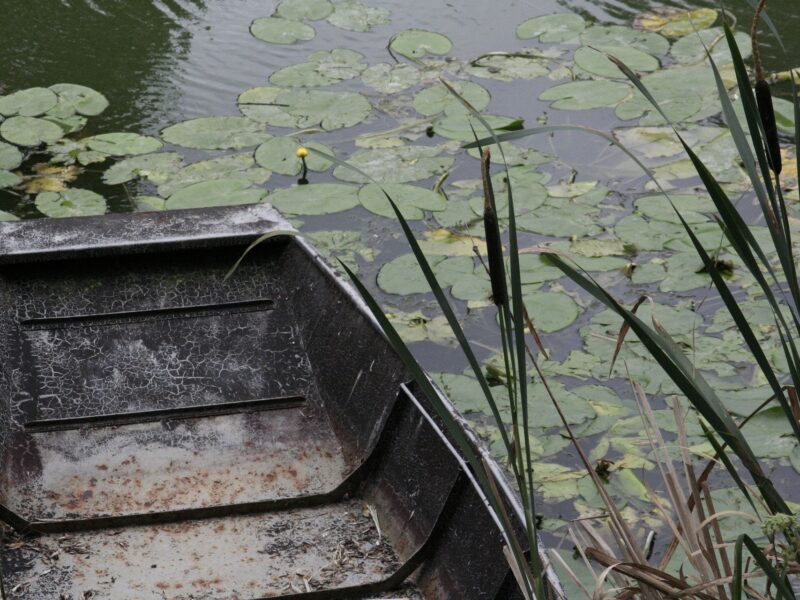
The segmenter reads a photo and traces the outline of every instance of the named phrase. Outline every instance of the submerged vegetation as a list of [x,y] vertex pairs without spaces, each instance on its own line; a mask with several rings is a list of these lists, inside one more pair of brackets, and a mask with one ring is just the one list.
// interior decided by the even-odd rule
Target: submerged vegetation
[[[768,571],[747,588],[752,597],[775,596],[796,564],[798,525],[792,516],[800,466],[796,389],[800,363],[794,344],[800,333],[796,268],[797,102],[772,96],[773,128],[764,104],[764,83],[753,94],[744,64],[754,53],[749,32],[730,29],[731,19],[717,10],[661,11],[641,15],[632,26],[606,25],[569,13],[531,17],[515,28],[521,46],[464,59],[448,38],[434,31],[392,29],[390,12],[355,1],[282,0],[273,15],[254,19],[249,32],[266,43],[300,47],[332,27],[379,38],[388,58],[378,63],[349,48],[319,49],[270,74],[267,82],[238,95],[239,116],[202,116],[165,127],[156,135],[94,132],[90,124],[109,104],[100,92],[64,83],[15,91],[0,98],[0,219],[97,214],[112,210],[156,210],[268,201],[295,222],[314,244],[360,275],[382,306],[378,317],[425,358],[433,343],[450,357],[469,340],[466,371],[444,372],[456,361],[431,360],[435,378],[498,456],[505,456],[523,500],[523,521],[555,536],[569,537],[582,560],[555,549],[553,556],[592,595],[589,570],[623,596],[737,598],[736,569]],[[534,90],[550,110],[526,116],[487,113],[511,84]],[[521,555],[521,546],[511,557],[523,589],[534,592],[544,566]],[[614,129],[586,137],[588,116],[600,114]],[[488,497],[493,498],[494,475],[472,456]],[[394,220],[400,216],[413,251],[398,243]],[[693,464],[713,458],[718,466],[696,474]],[[792,81],[788,73],[763,73],[765,80]],[[757,582],[771,581],[773,592],[755,591]],[[592,523],[610,524],[608,540]],[[445,313],[435,311],[430,289]],[[720,295],[701,291],[715,285]]]

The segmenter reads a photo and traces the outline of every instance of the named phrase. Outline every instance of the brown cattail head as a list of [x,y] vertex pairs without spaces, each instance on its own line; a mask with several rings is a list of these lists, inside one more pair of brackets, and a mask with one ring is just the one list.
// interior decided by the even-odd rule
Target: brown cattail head
[[484,148],[481,159],[481,168],[484,191],[484,215],[483,215],[488,257],[488,266],[492,290],[492,300],[497,306],[505,304],[507,298],[505,281],[503,253],[499,225],[495,209],[493,188],[490,176],[490,151]]
[[762,123],[764,128],[766,148],[769,165],[775,175],[779,175],[782,169],[782,165],[778,135],[770,88],[769,84],[763,79],[756,82],[755,89],[756,99],[760,117]]

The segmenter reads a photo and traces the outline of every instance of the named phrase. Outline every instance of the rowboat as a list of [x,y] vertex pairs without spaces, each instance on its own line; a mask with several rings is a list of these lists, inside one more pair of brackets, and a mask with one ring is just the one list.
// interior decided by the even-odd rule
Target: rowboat
[[[108,598],[117,600],[405,598],[490,599],[521,598],[505,555],[503,533],[469,469],[358,296],[269,205],[0,223],[0,362],[0,411],[2,568],[6,597],[33,600]],[[520,507],[493,461],[511,519],[519,524]],[[268,239],[252,249],[229,280],[223,276],[260,235]],[[549,571],[548,592],[560,596],[557,578]],[[486,451],[463,424],[477,452]],[[447,399],[447,409],[464,423]]]

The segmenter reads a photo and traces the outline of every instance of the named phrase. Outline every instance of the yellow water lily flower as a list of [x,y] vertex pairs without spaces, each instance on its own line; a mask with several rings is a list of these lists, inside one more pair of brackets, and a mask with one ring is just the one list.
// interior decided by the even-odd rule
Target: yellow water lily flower
[[296,151],[296,155],[297,157],[302,159],[308,156],[309,152],[307,148],[303,147],[298,147]]

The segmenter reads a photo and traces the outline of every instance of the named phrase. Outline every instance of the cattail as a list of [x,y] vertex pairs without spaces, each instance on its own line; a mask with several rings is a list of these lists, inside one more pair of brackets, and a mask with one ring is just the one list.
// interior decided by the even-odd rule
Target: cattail
[[488,266],[492,290],[492,300],[498,306],[506,303],[506,289],[504,275],[504,263],[500,231],[496,213],[494,207],[494,197],[492,184],[490,176],[490,154],[488,149],[483,149],[481,161],[481,168],[484,191],[484,215],[483,215],[488,257]]
[[751,40],[756,78],[755,90],[756,100],[760,118],[764,129],[768,163],[775,175],[779,175],[782,169],[779,140],[770,87],[765,79],[760,54],[758,42],[758,23],[762,12],[766,5],[766,0],[760,0],[755,11],[751,27]]
[[755,87],[756,99],[761,121],[763,125],[766,140],[768,162],[775,175],[779,175],[782,169],[782,164],[778,134],[772,100],[770,86],[764,79],[756,82]]

